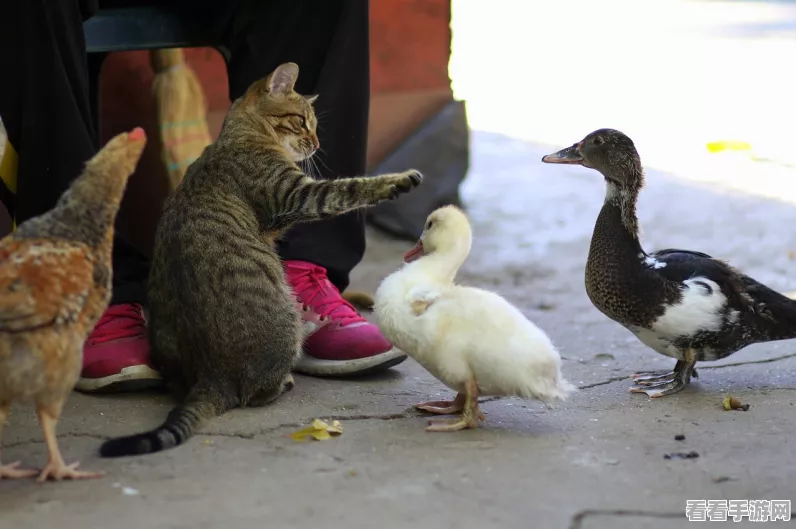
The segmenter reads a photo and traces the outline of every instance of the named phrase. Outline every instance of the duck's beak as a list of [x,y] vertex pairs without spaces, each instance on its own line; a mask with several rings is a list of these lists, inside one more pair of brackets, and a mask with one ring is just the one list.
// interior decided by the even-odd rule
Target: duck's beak
[[405,253],[404,258],[405,263],[409,263],[418,259],[424,255],[424,250],[422,240],[419,240],[415,246],[411,249]]
[[580,142],[557,152],[547,155],[542,158],[542,163],[569,164],[576,164],[583,165],[584,160],[579,151],[584,143]]

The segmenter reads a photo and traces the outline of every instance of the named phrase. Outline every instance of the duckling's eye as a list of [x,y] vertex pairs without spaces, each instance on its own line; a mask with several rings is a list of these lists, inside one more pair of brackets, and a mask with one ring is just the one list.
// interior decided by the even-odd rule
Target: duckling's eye
[[431,229],[433,225],[433,220],[430,220],[427,222],[426,229]]
[[598,136],[593,139],[593,144],[596,145],[601,145],[605,142],[604,141],[601,137]]

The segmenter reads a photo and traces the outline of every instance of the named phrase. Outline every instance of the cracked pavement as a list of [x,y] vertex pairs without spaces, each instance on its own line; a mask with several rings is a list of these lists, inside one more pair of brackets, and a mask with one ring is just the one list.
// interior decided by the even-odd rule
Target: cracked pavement
[[[296,527],[322,523],[325,527],[439,528],[514,527],[593,529],[686,528],[684,513],[686,499],[794,499],[796,494],[793,466],[796,407],[796,343],[786,341],[752,346],[716,364],[699,364],[700,378],[679,394],[656,400],[628,393],[629,375],[637,370],[669,368],[672,361],[645,348],[631,334],[592,308],[583,289],[583,272],[591,229],[603,199],[603,184],[597,174],[578,167],[545,167],[538,160],[557,146],[543,146],[489,133],[473,132],[473,166],[462,192],[474,225],[474,249],[459,278],[462,282],[496,290],[514,303],[550,335],[561,351],[565,376],[582,389],[568,401],[549,410],[537,403],[494,398],[482,406],[488,418],[480,430],[441,434],[425,433],[425,416],[410,407],[417,402],[450,394],[411,359],[379,376],[349,380],[326,380],[297,376],[294,390],[267,408],[233,411],[206,423],[197,436],[181,447],[151,456],[102,461],[97,454],[101,439],[146,430],[163,421],[173,401],[164,393],[99,396],[72,394],[59,427],[61,448],[68,461],[80,460],[84,468],[107,472],[102,480],[40,485],[31,480],[0,481],[0,526],[21,529],[58,525],[60,529],[149,527],[200,528]],[[782,291],[796,291],[796,263],[787,256],[796,246],[796,207],[790,204],[713,188],[650,170],[639,209],[647,249],[676,246],[704,251],[730,260],[744,271]],[[47,455],[32,408],[17,404],[5,428],[3,461],[42,466]],[[367,257],[354,273],[353,288],[371,290],[396,267],[409,244],[370,233]],[[295,442],[288,434],[316,418],[341,420],[344,435],[325,442]],[[720,402],[729,393],[752,405],[748,412],[723,412]],[[665,460],[664,453],[698,451],[697,459]]]

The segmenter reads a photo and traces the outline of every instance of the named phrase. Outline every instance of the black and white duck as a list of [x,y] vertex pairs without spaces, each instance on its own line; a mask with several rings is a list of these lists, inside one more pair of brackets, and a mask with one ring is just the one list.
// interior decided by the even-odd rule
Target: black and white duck
[[640,158],[632,140],[621,132],[611,129],[600,129],[589,134],[578,143],[542,158],[543,163],[576,164],[599,171],[606,180],[606,197],[594,228],[585,274],[586,289],[591,302],[604,314],[633,332],[641,342],[662,354],[677,359],[673,372],[634,374],[635,384],[629,391],[645,393],[651,397],[660,397],[681,391],[697,374],[695,366],[698,361],[720,360],[753,343],[796,338],[796,302],[743,274],[725,262],[699,252],[669,248],[648,254],[641,246],[636,211],[638,195],[644,184],[644,174]]

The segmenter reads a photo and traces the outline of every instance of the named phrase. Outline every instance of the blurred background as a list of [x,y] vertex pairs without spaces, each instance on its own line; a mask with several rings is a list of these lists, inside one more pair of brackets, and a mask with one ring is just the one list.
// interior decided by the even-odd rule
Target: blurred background
[[796,2],[763,0],[649,0],[557,0],[553,2],[531,2],[520,0],[494,0],[487,2],[452,0],[452,51],[450,73],[455,97],[466,100],[470,126],[476,130],[493,131],[521,139],[562,146],[577,142],[588,132],[605,126],[622,130],[634,140],[646,166],[666,171],[688,180],[699,180],[792,202],[796,201],[796,150],[793,145],[796,138],[796,80],[792,66],[796,51]]
[[[373,211],[372,220],[397,236],[416,237],[426,213],[442,203],[458,202],[460,189],[466,202],[480,188],[466,178],[475,139],[470,133],[488,132],[555,148],[573,143],[592,130],[603,127],[619,128],[635,141],[646,166],[668,172],[678,178],[796,203],[795,173],[796,77],[792,73],[796,47],[796,2],[768,0],[557,0],[553,2],[518,0],[371,0],[371,39],[372,87],[368,161],[371,172],[415,165],[432,176],[422,191]],[[153,71],[148,50],[112,52],[105,56],[99,79],[99,118],[102,141],[121,131],[143,124],[151,138],[157,136],[158,124],[152,92]],[[134,243],[148,254],[160,204],[169,191],[159,142],[152,141],[131,183],[120,216],[120,224]],[[185,48],[185,59],[197,76],[205,93],[209,132],[215,137],[229,105],[224,58],[212,47]],[[7,232],[9,219],[0,210],[0,231]],[[118,4],[148,6],[157,2],[131,1]]]

